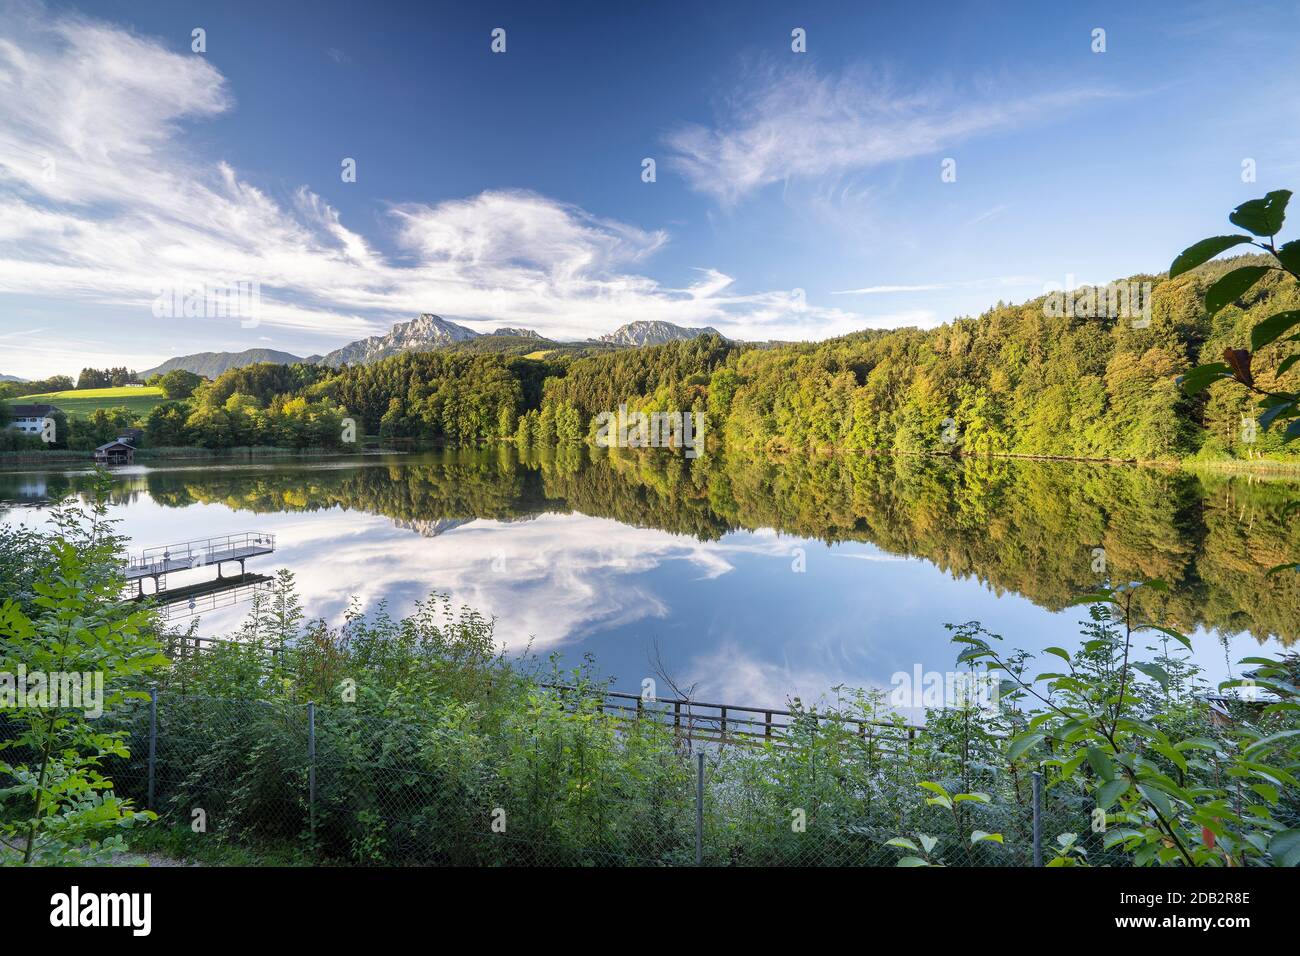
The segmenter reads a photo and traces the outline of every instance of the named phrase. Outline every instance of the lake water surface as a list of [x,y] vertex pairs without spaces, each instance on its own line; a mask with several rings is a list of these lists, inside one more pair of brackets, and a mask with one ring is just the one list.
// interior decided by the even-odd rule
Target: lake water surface
[[[1086,608],[1069,606],[1072,597],[1103,581],[1161,577],[1171,585],[1168,597],[1153,596],[1145,611],[1192,635],[1197,660],[1216,681],[1242,656],[1293,642],[1300,633],[1300,590],[1295,573],[1266,576],[1267,569],[1300,556],[1300,536],[1282,508],[1300,495],[1295,482],[1074,463],[853,457],[777,464],[730,461],[718,454],[690,462],[669,453],[570,450],[523,457],[508,448],[264,464],[181,463],[116,470],[112,511],[135,548],[243,531],[272,532],[278,540],[276,554],[250,561],[249,571],[293,570],[308,615],[338,623],[352,600],[401,615],[435,589],[496,619],[496,636],[512,652],[557,653],[570,665],[590,654],[619,689],[637,691],[659,662],[682,685],[695,684],[697,699],[777,707],[794,694],[813,701],[838,685],[888,687],[895,672],[952,670],[955,653],[944,624],[978,620],[1013,647],[1075,646]],[[0,474],[1,521],[39,523],[51,499],[89,487],[87,471],[29,471]],[[215,637],[233,631],[248,609],[246,602],[204,612],[197,631]],[[215,575],[208,568],[170,577],[169,588]]]

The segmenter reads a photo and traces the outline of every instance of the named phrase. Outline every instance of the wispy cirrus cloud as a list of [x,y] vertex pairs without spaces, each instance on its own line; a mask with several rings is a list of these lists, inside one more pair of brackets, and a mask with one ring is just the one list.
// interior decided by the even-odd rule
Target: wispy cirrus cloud
[[691,124],[670,132],[667,140],[675,162],[693,188],[729,204],[772,183],[837,174],[938,152],[977,136],[1061,117],[1089,101],[1115,95],[1103,89],[1078,87],[1040,93],[1001,93],[983,88],[969,92],[941,86],[906,90],[882,73],[856,67],[834,75],[821,72],[814,65],[777,66],[768,64],[751,70],[724,105],[715,125]]
[[[389,232],[373,239],[346,224],[338,211],[319,193],[304,186],[279,199],[250,181],[229,163],[209,160],[190,147],[189,127],[233,110],[238,106],[226,77],[204,57],[171,50],[161,42],[83,17],[50,17],[41,5],[0,0],[0,293],[113,309],[149,328],[152,304],[160,289],[185,283],[221,286],[255,279],[261,286],[260,325],[336,343],[385,330],[394,322],[427,310],[489,329],[498,325],[528,326],[558,338],[586,338],[639,318],[713,326],[734,337],[808,339],[899,322],[905,315],[869,316],[810,303],[796,290],[738,291],[736,278],[703,265],[693,281],[679,286],[661,283],[644,272],[649,262],[670,241],[669,233],[595,216],[574,205],[529,191],[495,188],[467,198],[393,205],[378,218]],[[6,361],[49,374],[50,353],[33,350]],[[224,334],[264,340],[224,319]],[[155,334],[138,349],[140,359],[161,346]],[[380,239],[392,239],[398,255],[382,253]]]
[[876,285],[844,290],[832,290],[829,294],[853,296],[912,293],[958,290],[980,289],[985,290],[1008,289],[1025,289],[1041,285],[1044,280],[1038,277],[1023,275],[1010,275],[942,283]]
[[878,285],[849,290],[841,290],[833,291],[832,294],[841,295],[863,295],[934,291],[946,288],[945,284],[917,284],[915,285]]

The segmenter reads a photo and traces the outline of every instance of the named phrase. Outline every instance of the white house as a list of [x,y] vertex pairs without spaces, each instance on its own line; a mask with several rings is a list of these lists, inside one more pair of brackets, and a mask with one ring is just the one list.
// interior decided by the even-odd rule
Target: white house
[[59,411],[56,406],[45,404],[10,404],[7,409],[10,420],[7,427],[15,429],[26,434],[39,436],[46,433],[53,425],[52,415]]

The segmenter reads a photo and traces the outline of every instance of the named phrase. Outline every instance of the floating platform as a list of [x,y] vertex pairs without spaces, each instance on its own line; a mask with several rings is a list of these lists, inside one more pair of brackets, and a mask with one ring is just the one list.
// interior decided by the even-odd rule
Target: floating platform
[[246,532],[237,534],[188,541],[148,548],[129,558],[124,570],[125,580],[138,582],[145,578],[157,578],[169,573],[216,565],[219,577],[221,564],[234,561],[240,564],[242,575],[244,561],[252,557],[273,553],[275,549],[275,536],[267,533]]

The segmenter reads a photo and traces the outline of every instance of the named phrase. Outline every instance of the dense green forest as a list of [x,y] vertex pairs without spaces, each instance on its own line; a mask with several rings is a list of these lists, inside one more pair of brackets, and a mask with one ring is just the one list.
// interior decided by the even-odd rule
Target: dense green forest
[[[1106,291],[1077,290],[1072,309],[1047,296],[1019,305],[999,304],[978,317],[958,319],[934,329],[869,330],[821,342],[756,347],[712,335],[651,347],[525,355],[457,348],[395,356],[370,365],[335,370],[313,365],[255,365],[231,370],[139,420],[110,408],[95,421],[75,425],[71,447],[90,447],[134,423],[151,447],[265,445],[346,449],[359,435],[446,445],[473,445],[508,439],[525,446],[579,443],[592,437],[596,415],[626,405],[633,411],[707,412],[712,442],[734,452],[786,453],[852,451],[1137,460],[1292,458],[1279,430],[1255,428],[1253,400],[1246,391],[1222,380],[1192,398],[1180,391],[1176,380],[1191,367],[1250,344],[1250,329],[1271,311],[1300,307],[1295,280],[1270,272],[1240,300],[1210,316],[1203,303],[1204,291],[1221,275],[1264,257],[1245,256],[1211,262],[1174,279],[1139,274],[1113,286],[1127,290],[1150,286],[1149,311],[1120,310]],[[1293,387],[1299,371],[1279,368],[1300,346],[1282,339],[1256,353],[1252,372],[1261,389]]]
[[[1268,311],[1300,305],[1294,281],[1268,276],[1241,302],[1208,319],[1202,300],[1206,288],[1218,277],[1258,256],[1216,261],[1172,281],[1137,275],[1121,285],[1152,284],[1149,322],[1135,316],[1103,315],[1107,296],[1076,295],[1078,315],[1059,314],[1046,296],[1021,305],[1000,304],[977,318],[961,319],[932,330],[867,331],[819,343],[760,348],[729,346],[718,339],[574,362],[563,379],[547,381],[546,399],[557,407],[571,403],[584,419],[626,401],[632,408],[708,410],[711,429],[729,450],[791,452],[826,450],[953,453],[1137,460],[1174,460],[1197,455],[1210,458],[1288,457],[1281,436],[1248,425],[1255,413],[1250,396],[1230,383],[1218,383],[1194,400],[1182,395],[1175,379],[1200,361],[1217,360],[1225,348],[1249,345],[1251,329]],[[1265,388],[1278,384],[1277,368],[1297,346],[1278,342],[1257,357],[1254,375]]]
[[[706,335],[693,341],[552,361],[450,351],[401,356],[312,384],[307,394],[329,400],[361,419],[369,433],[463,444],[512,437],[528,445],[578,441],[591,435],[595,416],[624,404],[637,411],[707,411],[711,430],[728,450],[769,452],[840,451],[926,452],[1137,460],[1290,457],[1280,435],[1249,426],[1254,413],[1250,395],[1224,381],[1193,399],[1181,394],[1175,380],[1191,366],[1249,343],[1251,328],[1270,310],[1300,306],[1294,281],[1268,276],[1239,303],[1207,317],[1203,292],[1217,278],[1257,256],[1216,261],[1172,281],[1139,274],[1119,284],[1130,289],[1151,283],[1149,322],[1130,314],[1105,314],[1115,303],[1078,291],[1071,315],[1044,297],[1019,305],[1000,304],[977,318],[960,319],[932,330],[867,331],[819,343],[753,347]],[[1277,384],[1276,369],[1297,346],[1277,342],[1256,358],[1255,377],[1265,388]],[[220,378],[212,389],[220,396],[226,387]]]

